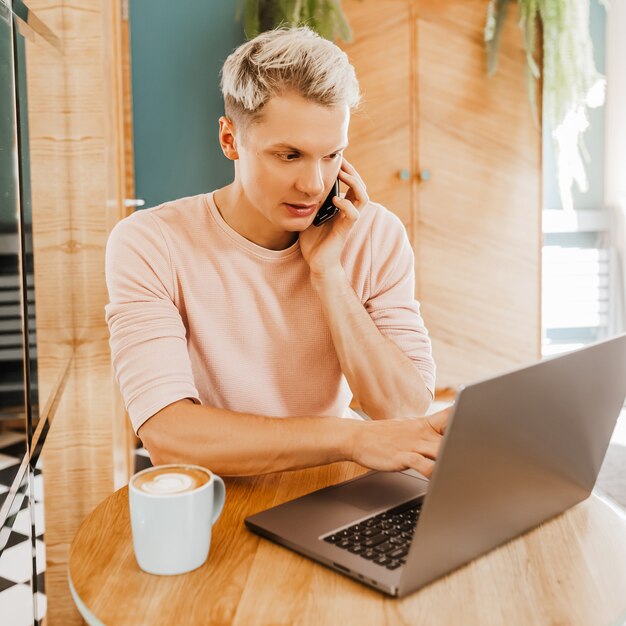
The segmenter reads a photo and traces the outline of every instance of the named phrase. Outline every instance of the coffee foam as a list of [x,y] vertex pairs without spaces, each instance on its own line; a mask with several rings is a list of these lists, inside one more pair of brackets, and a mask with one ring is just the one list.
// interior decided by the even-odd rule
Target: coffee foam
[[173,495],[193,491],[210,481],[210,475],[198,469],[190,467],[181,466],[177,467],[155,468],[136,477],[133,481],[133,486],[142,492],[157,495]]

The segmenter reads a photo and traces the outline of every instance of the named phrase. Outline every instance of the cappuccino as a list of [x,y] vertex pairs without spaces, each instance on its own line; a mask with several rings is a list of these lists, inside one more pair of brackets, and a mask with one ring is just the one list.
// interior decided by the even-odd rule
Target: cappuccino
[[208,471],[204,471],[200,469],[183,465],[177,465],[175,466],[151,468],[139,473],[132,481],[133,487],[144,493],[156,495],[175,495],[193,491],[209,482],[211,475]]

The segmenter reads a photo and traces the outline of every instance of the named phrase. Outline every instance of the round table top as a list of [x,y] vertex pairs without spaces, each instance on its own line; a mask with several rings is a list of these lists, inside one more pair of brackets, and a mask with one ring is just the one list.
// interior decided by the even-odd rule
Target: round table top
[[312,491],[364,473],[365,469],[352,463],[337,463],[316,468],[252,477],[225,478],[227,497],[224,512],[214,527],[209,559],[202,567],[186,574],[168,577],[150,575],[140,570],[133,555],[127,486],[109,496],[84,520],[72,543],[69,562],[70,583],[78,608],[89,623],[110,625],[165,624],[232,624],[248,626],[255,624],[342,624],[428,624],[533,625],[552,624],[616,626],[626,622],[626,515],[597,494],[550,521],[403,599],[392,598],[247,531],[242,520],[247,516]]

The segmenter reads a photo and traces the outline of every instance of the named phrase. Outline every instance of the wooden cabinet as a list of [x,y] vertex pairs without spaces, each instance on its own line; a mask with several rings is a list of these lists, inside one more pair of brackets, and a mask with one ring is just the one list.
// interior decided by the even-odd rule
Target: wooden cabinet
[[354,32],[354,42],[343,46],[355,66],[364,94],[362,108],[353,115],[348,156],[363,175],[370,196],[401,217],[414,248],[416,263],[416,294],[431,335],[438,368],[437,387],[441,388],[471,382],[537,359],[540,355],[540,294],[541,208],[540,204],[541,132],[532,121],[527,95],[522,35],[514,15],[510,14],[503,32],[497,75],[487,77],[483,33],[487,4],[481,0],[387,0],[383,2],[349,0],[342,3]]

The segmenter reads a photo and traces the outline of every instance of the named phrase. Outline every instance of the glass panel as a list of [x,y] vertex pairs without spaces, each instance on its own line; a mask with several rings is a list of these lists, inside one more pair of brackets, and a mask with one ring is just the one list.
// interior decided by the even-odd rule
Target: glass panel
[[[29,340],[25,350],[27,365],[25,378],[28,391],[28,403],[26,409],[26,430],[30,462],[25,473],[30,484],[28,510],[32,559],[31,564],[34,617],[40,621],[45,614],[44,576],[46,564],[44,529],[43,476],[38,460],[50,425],[47,410],[61,393],[73,347],[71,304],[62,297],[71,279],[69,257],[65,244],[70,227],[66,196],[68,178],[63,137],[67,116],[63,108],[65,82],[63,60],[54,31],[21,3],[15,3],[14,38],[15,91],[17,98],[18,145],[21,212],[21,239],[23,290],[26,294],[24,318]],[[25,524],[27,514],[23,512],[18,524]]]
[[[38,452],[33,440],[43,445],[48,427],[38,421],[49,417],[43,413],[57,395],[73,349],[73,334],[71,304],[62,294],[70,292],[71,262],[67,247],[68,234],[71,228],[67,203],[68,173],[64,140],[68,114],[63,108],[65,85],[63,55],[54,44],[57,39],[53,28],[19,2],[18,16],[27,16],[28,25],[19,17],[15,18],[15,77],[17,93],[20,140],[19,146],[25,270],[29,335],[28,353],[32,421],[28,425],[28,434],[33,454]],[[36,454],[30,464],[36,463]]]
[[22,313],[20,279],[20,246],[18,216],[19,198],[16,123],[14,93],[14,75],[11,16],[7,6],[0,1],[0,190],[0,283],[0,527],[7,525],[8,514],[19,485],[25,474],[26,436],[26,418],[24,370],[24,350],[22,338]]
[[[64,83],[62,56],[53,32],[20,2],[14,5],[22,19],[13,18],[4,0],[0,0],[0,438],[0,591],[14,585],[23,599],[24,586],[29,589],[29,601],[16,605],[20,621],[38,623],[45,615],[44,581],[45,561],[43,499],[43,477],[37,463],[50,424],[40,408],[50,404],[59,388],[72,351],[71,318],[60,294],[69,280],[69,263],[58,239],[67,235],[67,224],[58,217],[69,214],[60,194],[66,185],[63,144],[56,140],[55,132],[64,129],[62,102]],[[43,285],[43,330],[40,337],[36,330],[36,283]],[[41,385],[40,366],[41,351],[46,365],[45,385]],[[38,249],[46,274],[37,279]]]
[[33,244],[33,227],[31,190],[30,143],[28,117],[28,97],[26,85],[26,71],[25,42],[22,36],[16,33],[15,42],[15,81],[17,93],[18,121],[19,125],[18,140],[19,168],[21,191],[20,195],[21,215],[23,270],[25,274],[26,296],[25,306],[27,313],[27,321],[26,326],[29,338],[27,352],[29,363],[27,384],[29,388],[31,406],[30,411],[31,423],[27,424],[29,441],[32,440],[32,435],[39,417],[38,378],[37,371],[35,301],[34,263]]

